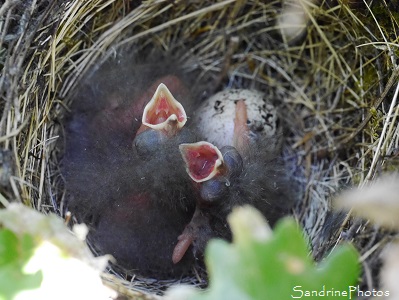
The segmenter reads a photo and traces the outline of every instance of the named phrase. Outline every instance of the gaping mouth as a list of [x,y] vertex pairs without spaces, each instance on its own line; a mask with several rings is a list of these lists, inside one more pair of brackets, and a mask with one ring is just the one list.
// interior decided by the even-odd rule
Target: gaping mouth
[[187,120],[187,116],[185,111],[183,107],[173,96],[166,86],[162,82],[158,87],[154,95],[145,107],[144,110],[142,120],[142,124],[150,128],[157,130],[164,131],[168,135],[173,135],[182,128],[185,124]]
[[186,171],[193,181],[198,182],[203,182],[211,179],[223,171],[223,157],[220,151],[217,147],[210,143],[203,141],[195,143],[189,144],[183,144],[179,145],[179,148],[186,165]]

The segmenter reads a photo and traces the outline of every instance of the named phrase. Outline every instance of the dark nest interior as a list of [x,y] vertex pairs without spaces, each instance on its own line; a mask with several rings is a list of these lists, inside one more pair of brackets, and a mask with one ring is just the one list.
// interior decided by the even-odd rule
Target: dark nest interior
[[[137,1],[98,0],[88,1],[29,1],[5,0],[0,8],[0,87],[1,197],[7,201],[18,201],[45,213],[53,212],[65,218],[65,187],[58,165],[63,153],[56,141],[61,136],[63,117],[69,106],[68,97],[84,74],[121,49],[131,49],[139,54],[150,49],[166,52],[182,49],[189,68],[200,76],[206,76],[219,84],[215,87],[255,88],[265,92],[279,110],[285,132],[284,155],[294,175],[303,188],[292,214],[310,237],[313,257],[319,261],[338,243],[351,240],[360,252],[363,270],[360,284],[366,291],[379,287],[380,254],[385,245],[392,239],[392,235],[364,220],[355,219],[348,213],[332,212],[332,201],[339,191],[352,186],[363,186],[382,172],[396,170],[398,148],[397,103],[392,100],[399,73],[397,69],[399,6],[385,1],[237,1],[233,0],[203,1],[179,1],[159,0]],[[128,278],[122,273],[111,269],[103,275],[104,281],[129,297],[137,297],[136,290],[158,294],[175,281],[159,281],[142,278]],[[179,281],[201,285],[197,278],[186,278]]]

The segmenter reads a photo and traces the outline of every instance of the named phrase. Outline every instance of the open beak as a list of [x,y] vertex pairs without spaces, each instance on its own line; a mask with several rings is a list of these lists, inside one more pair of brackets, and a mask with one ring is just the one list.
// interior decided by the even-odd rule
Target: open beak
[[165,132],[166,135],[170,136],[176,134],[185,124],[187,120],[187,115],[182,105],[176,100],[168,89],[165,84],[161,83],[158,87],[154,95],[145,107],[144,110],[142,120],[142,125],[138,131],[137,134],[145,130],[146,127]]
[[215,146],[208,142],[202,141],[195,143],[188,144],[183,144],[179,145],[180,152],[186,165],[186,171],[193,181],[200,183],[211,179],[217,175],[224,172],[224,164],[223,157],[219,149]]

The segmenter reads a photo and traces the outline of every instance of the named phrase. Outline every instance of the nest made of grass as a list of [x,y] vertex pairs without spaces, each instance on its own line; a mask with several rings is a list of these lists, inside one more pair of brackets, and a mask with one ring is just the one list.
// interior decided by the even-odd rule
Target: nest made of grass
[[[348,185],[363,186],[382,171],[397,168],[398,130],[397,118],[399,109],[394,93],[399,74],[396,62],[398,51],[398,6],[379,1],[356,3],[343,1],[315,3],[311,1],[180,1],[152,0],[136,2],[111,0],[74,1],[28,1],[6,0],[0,9],[0,57],[1,75],[0,82],[1,108],[0,133],[2,170],[0,183],[2,201],[19,201],[40,211],[65,215],[63,180],[58,167],[58,159],[63,156],[55,144],[60,133],[63,113],[69,108],[65,99],[85,72],[114,52],[129,46],[137,51],[150,47],[164,51],[181,48],[187,49],[187,60],[195,58],[192,68],[219,81],[221,73],[228,76],[221,81],[223,86],[255,88],[265,91],[282,112],[280,117],[286,128],[285,159],[294,163],[291,171],[304,188],[300,201],[293,213],[309,235],[312,242],[314,256],[319,259],[344,238],[353,241],[362,255],[364,290],[370,290],[378,286],[379,253],[390,238],[380,230],[345,214],[340,222],[330,222],[331,199],[340,190]],[[133,280],[128,282],[124,276],[111,271],[103,277],[128,294],[137,289],[156,293],[163,290],[169,283],[163,282]],[[185,280],[195,283],[196,279]]]

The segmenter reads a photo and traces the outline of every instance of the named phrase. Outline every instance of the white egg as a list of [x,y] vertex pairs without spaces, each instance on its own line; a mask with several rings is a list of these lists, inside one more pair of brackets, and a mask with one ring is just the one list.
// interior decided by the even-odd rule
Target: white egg
[[212,96],[205,101],[196,112],[193,120],[201,133],[205,139],[219,147],[227,145],[233,145],[234,124],[236,103],[240,100],[244,101],[246,105],[248,118],[247,122],[250,132],[251,139],[256,139],[263,136],[272,137],[276,135],[278,131],[277,125],[278,121],[276,108],[267,100],[264,93],[255,90],[239,89],[227,89]]

